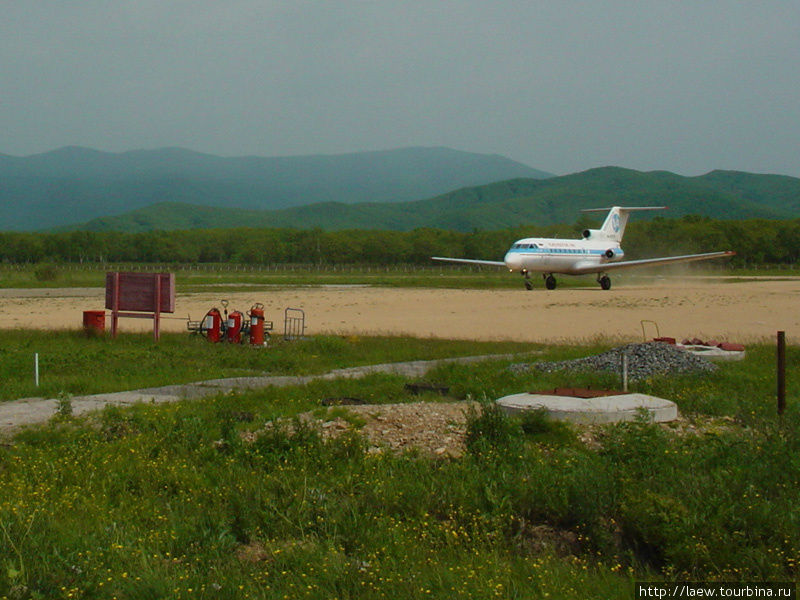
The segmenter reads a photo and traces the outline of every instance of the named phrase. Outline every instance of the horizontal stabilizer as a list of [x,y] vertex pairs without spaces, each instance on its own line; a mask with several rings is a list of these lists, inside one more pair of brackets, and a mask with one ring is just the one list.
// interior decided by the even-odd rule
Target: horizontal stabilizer
[[602,208],[582,209],[581,212],[603,212],[610,211],[614,209],[622,210],[627,211],[637,211],[660,210],[664,210],[668,208],[665,206],[649,206],[647,207],[610,207]]

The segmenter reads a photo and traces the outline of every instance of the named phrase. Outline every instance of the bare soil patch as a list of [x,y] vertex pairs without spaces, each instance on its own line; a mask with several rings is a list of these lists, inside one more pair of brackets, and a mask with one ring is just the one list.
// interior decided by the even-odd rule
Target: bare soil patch
[[[285,307],[301,308],[306,314],[307,333],[406,335],[460,339],[553,342],[585,341],[599,338],[642,340],[642,320],[657,322],[662,336],[712,338],[722,341],[751,342],[773,337],[776,330],[800,331],[800,278],[773,280],[752,279],[733,281],[676,278],[656,284],[616,286],[608,292],[595,287],[551,290],[482,290],[404,289],[357,287],[301,287],[271,290],[232,290],[224,295],[230,302],[230,309],[245,311],[256,302],[265,304],[266,319],[274,321],[277,332],[282,332]],[[83,311],[103,309],[103,289],[80,289],[49,289],[36,296],[25,290],[5,290],[0,299],[0,328],[74,329],[81,327]],[[162,331],[186,331],[186,318],[199,319],[213,306],[221,308],[219,292],[177,294],[176,313],[162,323]],[[152,328],[151,322],[141,319],[122,319],[120,325],[121,331],[145,331]],[[655,336],[655,326],[645,323],[647,337]]]
[[[466,421],[469,410],[480,410],[480,405],[475,402],[415,402],[417,403],[357,405],[329,408],[326,414],[320,415],[317,411],[300,414],[298,418],[318,428],[324,439],[335,438],[349,431],[357,431],[370,445],[368,452],[375,453],[385,451],[402,452],[408,450],[418,450],[424,455],[432,457],[460,457],[465,449]],[[259,432],[245,434],[247,439],[255,439]]]

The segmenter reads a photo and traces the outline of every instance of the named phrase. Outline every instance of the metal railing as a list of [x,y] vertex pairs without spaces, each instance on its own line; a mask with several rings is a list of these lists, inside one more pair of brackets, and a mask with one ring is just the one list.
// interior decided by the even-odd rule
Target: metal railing
[[285,316],[284,321],[284,340],[290,341],[303,338],[305,330],[305,314],[303,310],[295,308],[286,308],[284,312]]

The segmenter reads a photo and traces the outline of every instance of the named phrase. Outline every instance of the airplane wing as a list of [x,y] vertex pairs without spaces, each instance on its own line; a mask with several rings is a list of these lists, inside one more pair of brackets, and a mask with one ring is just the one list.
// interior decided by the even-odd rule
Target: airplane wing
[[430,257],[434,260],[448,262],[462,263],[469,264],[474,264],[499,267],[506,267],[505,263],[501,261],[490,261],[484,260],[464,259],[454,258],[440,257]]
[[732,256],[736,253],[732,251],[724,251],[707,253],[638,260],[617,262],[616,263],[594,264],[585,266],[577,265],[573,272],[576,274],[588,274],[630,268],[674,263],[698,261]]

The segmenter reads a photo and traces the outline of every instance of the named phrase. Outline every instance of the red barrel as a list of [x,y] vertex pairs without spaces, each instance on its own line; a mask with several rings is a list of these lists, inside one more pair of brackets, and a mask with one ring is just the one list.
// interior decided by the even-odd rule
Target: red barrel
[[90,334],[103,334],[105,329],[105,311],[83,311],[83,327],[84,331]]
[[263,306],[256,305],[251,308],[249,312],[250,320],[250,345],[264,345],[264,315]]

